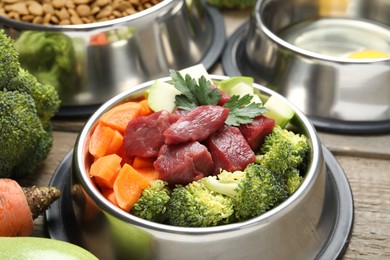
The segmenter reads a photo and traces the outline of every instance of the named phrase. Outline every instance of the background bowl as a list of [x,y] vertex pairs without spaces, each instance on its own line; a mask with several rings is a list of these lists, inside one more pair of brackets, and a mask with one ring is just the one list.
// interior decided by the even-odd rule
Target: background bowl
[[[301,186],[293,195],[280,205],[260,216],[244,222],[208,228],[185,228],[159,224],[144,220],[131,215],[116,207],[106,200],[97,189],[88,175],[86,169],[91,165],[91,159],[88,153],[87,145],[92,131],[96,126],[101,115],[113,107],[123,102],[136,99],[144,95],[145,90],[151,86],[154,82],[147,82],[114,97],[101,106],[90,118],[79,135],[73,154],[73,173],[71,189],[73,194],[85,194],[80,201],[80,196],[73,196],[73,205],[77,221],[82,233],[83,246],[103,259],[123,258],[130,259],[256,259],[285,259],[293,256],[299,259],[311,259],[319,254],[328,243],[335,224],[333,216],[332,204],[325,206],[326,178],[326,172],[324,158],[320,142],[316,132],[306,117],[294,106],[284,98],[279,96],[294,109],[295,115],[290,126],[309,137],[311,150],[307,173]],[[262,86],[254,84],[267,97],[278,94]],[[221,80],[227,77],[211,75],[213,80]],[[163,82],[171,79],[163,78]]]
[[[156,5],[138,13],[113,20],[88,24],[74,25],[40,25],[8,19],[0,16],[0,26],[6,29],[7,33],[16,39],[23,33],[27,31],[40,32],[44,31],[60,34],[69,38],[73,44],[69,54],[69,59],[73,62],[72,71],[68,72],[60,81],[59,88],[62,105],[59,115],[67,115],[90,114],[101,104],[122,91],[152,79],[166,76],[169,68],[180,69],[202,62],[207,69],[218,59],[224,45],[225,35],[223,20],[217,9],[208,6],[201,0],[186,1],[182,0],[164,0]],[[108,43],[94,43],[93,38],[102,34],[108,39]],[[36,56],[37,62],[44,57]]]
[[[332,51],[343,48],[353,50],[352,46],[340,45],[340,39],[335,38],[335,31],[340,30],[339,21],[350,27],[341,35],[341,42],[355,42],[357,46],[366,44],[372,48],[381,48],[383,43],[385,50],[390,54],[390,2],[385,0],[361,1],[352,0],[334,1],[284,0],[259,0],[255,6],[251,20],[236,32],[232,37],[224,54],[224,70],[230,76],[242,74],[255,77],[258,82],[278,92],[294,103],[305,114],[313,119],[314,124],[331,128],[340,124],[340,131],[344,127],[351,132],[370,130],[370,124],[388,131],[390,127],[390,58],[360,60],[347,58],[340,54],[335,55],[322,52],[327,47]],[[319,32],[309,27],[299,35],[295,35],[295,41],[289,41],[287,35],[293,35],[291,29],[319,20],[328,18],[327,34],[319,36]],[[303,40],[313,45],[297,47]],[[362,31],[372,33],[367,37]],[[324,46],[326,41],[334,46]]]

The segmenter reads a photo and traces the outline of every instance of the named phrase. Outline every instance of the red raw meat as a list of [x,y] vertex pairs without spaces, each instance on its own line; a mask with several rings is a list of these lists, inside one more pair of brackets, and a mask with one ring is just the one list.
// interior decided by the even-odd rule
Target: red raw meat
[[250,146],[254,151],[258,150],[263,143],[266,136],[271,133],[275,125],[275,121],[272,119],[261,115],[257,117],[256,117],[253,122],[248,124],[242,125],[239,128],[242,134]]
[[154,164],[155,169],[158,171],[161,179],[166,181],[171,185],[180,184],[184,185],[210,175],[213,171],[213,163],[211,155],[205,146],[197,142],[186,142],[188,143],[166,145],[166,144],[161,147],[158,157]]
[[207,141],[207,145],[208,149],[211,153],[214,164],[214,174],[218,174],[221,169],[226,170],[232,172],[239,170],[244,170],[248,164],[255,162],[255,155],[253,151],[243,136],[238,128],[226,125],[225,125],[218,130],[218,131],[211,135]]
[[124,136],[124,145],[125,155],[130,158],[133,156],[141,156],[147,158],[153,157],[157,157],[159,150],[164,143],[165,137],[164,139],[163,133],[169,126],[179,118],[179,116],[168,112],[164,110],[163,111],[157,112],[147,116],[142,116],[130,121],[127,126]]
[[219,106],[206,105],[208,106],[200,106],[196,108],[188,113],[183,115],[164,132],[165,140],[165,144],[174,144],[183,143],[189,141],[202,141],[208,138],[210,134],[214,132],[220,128],[224,123],[229,113],[229,109]]

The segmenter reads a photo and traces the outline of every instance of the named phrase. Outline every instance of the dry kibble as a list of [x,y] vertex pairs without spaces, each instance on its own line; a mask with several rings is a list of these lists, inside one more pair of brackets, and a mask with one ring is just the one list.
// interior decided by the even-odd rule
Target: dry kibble
[[12,4],[17,2],[20,0],[3,0],[1,1],[5,4]]
[[61,20],[59,24],[62,25],[70,25],[71,23],[69,19],[64,19],[62,20]]
[[21,20],[25,22],[32,22],[35,17],[34,15],[23,15],[22,17],[21,15]]
[[44,3],[42,7],[43,7],[43,12],[46,14],[53,14],[54,12],[54,6],[53,8],[52,4],[46,3]]
[[96,6],[92,8],[91,13],[93,15],[94,15],[100,12],[101,8],[97,6]]
[[66,5],[67,8],[69,9],[73,9],[77,6],[76,5],[72,0],[67,0]]
[[26,3],[25,2],[21,2],[19,3],[15,3],[11,5],[5,6],[5,10],[8,11],[15,12],[19,14],[20,15],[25,15],[29,14]]
[[57,11],[55,11],[56,16],[61,20],[59,21],[66,20],[70,17],[69,13],[66,8],[63,8]]
[[111,4],[110,1],[111,0],[97,0],[93,3],[96,5],[101,7],[103,6],[107,6]]
[[43,9],[42,5],[35,1],[31,1],[28,5],[28,10],[30,14],[38,16],[42,16],[43,14]]
[[112,12],[112,7],[109,5],[108,5],[104,7],[105,8],[101,10],[96,16],[97,19],[101,20],[110,16]]
[[70,17],[70,20],[71,24],[75,24],[74,25],[78,24],[82,24],[82,21],[79,16],[74,16],[74,15]]
[[43,18],[42,23],[45,24],[49,24],[51,19],[51,16],[53,16],[49,13],[47,13]]
[[91,10],[90,6],[86,5],[78,5],[76,8],[76,10],[79,16],[82,17],[87,17],[91,14]]
[[32,23],[38,24],[42,24],[42,21],[44,19],[40,16],[35,16],[35,17],[32,21]]
[[143,10],[151,7],[159,3],[164,0],[0,0],[0,16],[4,16],[12,19],[41,24],[65,25],[72,24],[84,24],[110,20],[134,14]]
[[72,1],[76,4],[87,4],[92,1],[89,0],[74,0]]
[[53,15],[52,14],[50,21],[54,24],[59,24],[60,21],[57,16]]
[[53,0],[52,3],[53,7],[59,9],[65,7],[66,3],[66,0]]

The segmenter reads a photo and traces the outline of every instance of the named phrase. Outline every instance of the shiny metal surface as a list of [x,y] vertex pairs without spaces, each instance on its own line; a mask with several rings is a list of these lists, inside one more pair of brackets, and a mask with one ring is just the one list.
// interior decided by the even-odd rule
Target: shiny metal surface
[[361,1],[355,0],[329,1],[294,0],[259,0],[256,5],[244,43],[244,57],[262,84],[278,92],[294,103],[297,107],[307,115],[312,117],[357,122],[390,120],[390,58],[363,60],[353,60],[345,58],[335,58],[310,52],[288,43],[280,38],[279,33],[287,27],[302,21],[326,17],[332,17],[354,19],[362,19],[382,24],[390,30],[390,1],[386,0]]
[[[20,33],[30,30],[35,31],[52,31],[66,35],[72,40],[76,59],[74,66],[73,84],[62,85],[59,90],[63,106],[75,106],[98,105],[126,89],[136,86],[141,83],[156,78],[166,76],[168,69],[181,69],[201,62],[211,47],[216,34],[224,36],[224,27],[214,28],[206,16],[204,0],[165,0],[150,8],[136,14],[114,20],[90,24],[55,26],[38,25],[11,20],[0,16],[0,27],[6,28],[7,32],[16,39]],[[91,44],[90,39],[100,33],[111,35],[115,34],[125,36],[114,40],[110,40],[107,44],[97,45]]]
[[[300,188],[282,204],[260,216],[241,223],[207,228],[186,228],[164,225],[142,220],[127,213],[114,206],[103,197],[91,181],[86,170],[89,166],[91,161],[87,151],[87,144],[91,134],[91,130],[95,127],[100,116],[106,111],[122,102],[142,96],[144,92],[154,82],[147,82],[124,92],[111,99],[99,108],[90,118],[79,135],[73,154],[72,194],[85,194],[81,200],[74,195],[73,199],[76,217],[82,229],[83,240],[88,242],[82,245],[103,259],[123,258],[130,259],[240,259],[298,259],[310,259],[319,254],[326,244],[331,235],[335,220],[331,213],[326,213],[324,208],[326,188],[326,170],[322,148],[316,132],[309,120],[293,105],[288,100],[284,99],[294,110],[296,114],[291,125],[309,137],[311,148],[311,161],[308,166],[307,174]],[[256,84],[265,97],[278,94],[262,86]],[[227,77],[211,75],[213,80],[221,80]],[[170,79],[164,77],[165,82]]]

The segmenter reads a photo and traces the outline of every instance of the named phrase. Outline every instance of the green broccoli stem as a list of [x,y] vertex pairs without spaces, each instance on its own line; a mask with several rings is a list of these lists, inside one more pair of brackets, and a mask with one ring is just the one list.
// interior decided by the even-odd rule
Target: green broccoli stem
[[237,192],[236,190],[238,186],[238,183],[223,183],[216,179],[217,178],[210,177],[206,177],[208,178],[204,178],[202,181],[208,189],[213,191],[230,197],[233,198],[236,196]]

